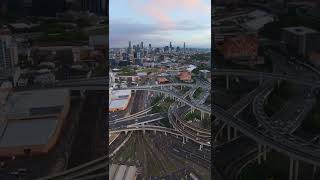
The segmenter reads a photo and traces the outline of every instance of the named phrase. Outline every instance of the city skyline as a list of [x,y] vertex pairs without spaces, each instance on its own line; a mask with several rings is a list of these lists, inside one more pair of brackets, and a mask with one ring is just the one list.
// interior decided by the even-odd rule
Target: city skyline
[[183,2],[176,0],[172,1],[166,0],[163,1],[155,0],[146,1],[142,0],[128,0],[120,1],[110,0],[110,35],[109,39],[111,48],[127,47],[128,41],[137,42],[147,42],[155,46],[160,47],[167,46],[170,41],[177,45],[182,46],[184,41],[191,48],[211,48],[211,5],[209,0],[187,0]]
[[[141,46],[141,42],[143,42],[144,46],[144,48],[149,48],[149,44],[151,44],[151,47],[154,48],[164,48],[166,46],[170,47],[170,42],[171,42],[173,48],[175,48],[180,47],[178,48],[183,49],[184,47],[184,43],[180,44],[177,44],[173,41],[171,41],[167,43],[163,43],[163,46],[154,46],[153,44],[143,41],[134,41],[134,42],[129,40],[126,45],[117,47],[111,47],[109,48],[116,49],[125,49],[123,48],[127,49],[129,46],[129,42],[131,42],[131,47],[135,46],[139,44],[139,46]],[[197,49],[210,49],[210,47],[206,48],[207,47],[188,47],[188,44],[185,44],[185,48],[188,49],[188,48]]]

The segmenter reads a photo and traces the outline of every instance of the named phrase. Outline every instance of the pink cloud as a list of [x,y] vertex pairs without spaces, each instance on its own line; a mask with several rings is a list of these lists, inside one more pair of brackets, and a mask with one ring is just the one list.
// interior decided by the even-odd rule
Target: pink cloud
[[172,17],[169,16],[170,13],[177,11],[181,11],[187,15],[193,16],[193,13],[205,13],[210,12],[210,4],[205,3],[201,0],[182,0],[184,1],[178,0],[147,0],[149,1],[143,3],[139,3],[139,0],[128,0],[130,6],[134,8],[137,12],[140,12],[152,18],[166,28],[172,28],[176,26],[176,25]]

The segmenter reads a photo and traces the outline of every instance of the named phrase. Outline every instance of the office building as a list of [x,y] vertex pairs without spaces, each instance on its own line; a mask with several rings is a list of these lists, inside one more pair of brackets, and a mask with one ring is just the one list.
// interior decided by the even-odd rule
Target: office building
[[81,3],[82,9],[96,14],[106,16],[108,12],[108,1],[106,0],[81,0]]
[[300,26],[298,27],[293,27],[283,28],[282,35],[282,40],[286,43],[289,50],[298,54],[299,55],[306,56],[311,52],[318,50],[319,50],[320,40],[320,33],[317,31],[306,27]]
[[55,17],[57,13],[60,13],[65,11],[66,9],[66,1],[64,0],[52,0],[48,1],[40,0],[32,0],[31,15],[36,16],[42,16]]
[[10,35],[1,35],[0,38],[0,72],[12,72],[14,67],[18,62],[18,56],[17,45],[16,43]]

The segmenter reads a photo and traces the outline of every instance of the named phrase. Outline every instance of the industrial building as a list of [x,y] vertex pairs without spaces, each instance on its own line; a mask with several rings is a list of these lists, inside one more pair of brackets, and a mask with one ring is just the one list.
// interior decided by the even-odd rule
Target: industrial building
[[126,110],[130,101],[131,97],[131,90],[110,90],[109,93],[109,111],[112,112]]
[[110,166],[109,167],[109,180],[135,180],[137,176],[137,168],[134,166],[129,166],[113,164]]
[[64,122],[68,114],[70,106],[70,98],[69,91],[60,89],[61,90],[40,90],[34,91],[12,92],[6,93],[6,96],[1,96],[0,119],[0,132],[2,135],[0,138],[0,157],[13,157],[17,156],[46,154],[57,144]]

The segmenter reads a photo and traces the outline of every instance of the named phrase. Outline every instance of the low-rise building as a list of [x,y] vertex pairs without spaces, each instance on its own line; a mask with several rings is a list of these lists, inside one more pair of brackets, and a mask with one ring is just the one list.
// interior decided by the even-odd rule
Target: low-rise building
[[169,83],[169,80],[167,78],[163,77],[158,77],[157,80],[158,84],[162,84]]
[[109,110],[110,112],[121,111],[126,110],[128,106],[131,99],[131,90],[112,90],[112,88],[109,92]]
[[68,115],[70,104],[70,98],[69,91],[60,89],[61,90],[46,90],[26,91],[8,94],[4,107],[1,108],[0,115],[1,120],[0,127],[0,131],[2,135],[0,138],[0,157],[8,157],[29,155],[46,154],[53,148],[58,141],[64,122]]
[[211,78],[211,72],[208,70],[199,70],[199,76],[202,78],[206,79]]
[[180,72],[179,75],[179,79],[182,81],[187,82],[191,82],[192,80],[192,76],[191,72],[183,71],[185,72]]
[[299,55],[307,56],[310,52],[314,51],[319,50],[320,42],[320,32],[310,28],[301,26],[297,26],[299,27],[291,27],[283,28],[282,35],[282,39],[287,45],[288,49],[295,53]]
[[224,56],[225,60],[229,60],[235,63],[240,64],[244,64],[249,65],[256,64],[257,59],[258,55],[258,39],[257,35],[253,34],[250,34],[246,35],[238,35],[240,36],[225,39],[223,43],[220,44],[217,48]]

